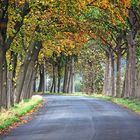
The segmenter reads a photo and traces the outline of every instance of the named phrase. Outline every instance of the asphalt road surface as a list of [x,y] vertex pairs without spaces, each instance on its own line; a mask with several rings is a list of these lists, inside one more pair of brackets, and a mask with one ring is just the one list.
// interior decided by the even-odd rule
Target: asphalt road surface
[[26,124],[20,126],[13,130],[6,136],[0,138],[0,140],[140,140],[140,117],[134,113],[116,105],[110,102],[97,99],[93,99],[84,97],[54,96],[44,96],[44,98],[48,103],[36,113],[32,121]]

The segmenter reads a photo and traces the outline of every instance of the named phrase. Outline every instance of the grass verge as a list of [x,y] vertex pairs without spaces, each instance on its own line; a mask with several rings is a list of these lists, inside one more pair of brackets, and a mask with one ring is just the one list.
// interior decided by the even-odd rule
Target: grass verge
[[90,96],[90,95],[87,96],[92,97],[102,99],[108,100],[113,102],[124,107],[129,109],[139,114],[140,114],[140,100],[136,99],[121,98],[114,97],[110,96],[106,96],[101,94],[94,94]]
[[[139,114],[140,114],[140,100],[136,99],[130,99],[122,98],[118,98],[110,96],[106,96],[101,94],[90,94],[80,93],[68,94],[64,93],[60,93],[56,95],[72,96],[82,96],[86,97],[95,98],[106,100],[108,100],[120,105],[133,111]],[[51,93],[44,93],[47,94],[53,94]],[[41,94],[43,93],[38,93]]]
[[20,117],[26,114],[37,107],[37,106],[43,102],[43,100],[41,96],[34,96],[30,99],[28,99],[24,100],[18,104],[17,104],[13,107],[9,108],[11,109],[6,110],[2,110],[0,113],[0,130],[2,130],[10,126],[16,122],[20,121]]
[[139,114],[140,116],[140,100],[132,99],[118,98],[112,98],[112,100],[113,102],[123,106],[124,107],[125,107],[132,110],[133,111]]

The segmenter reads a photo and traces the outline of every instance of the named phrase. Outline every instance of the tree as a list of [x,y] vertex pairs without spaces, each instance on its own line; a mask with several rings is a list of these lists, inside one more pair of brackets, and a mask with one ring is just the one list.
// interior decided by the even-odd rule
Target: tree
[[[6,53],[10,47],[14,39],[18,33],[20,29],[23,24],[24,19],[27,14],[28,14],[30,10],[29,5],[27,2],[25,2],[21,5],[17,5],[11,1],[5,0],[6,1],[1,1],[0,4],[1,15],[0,16],[0,50],[0,99],[1,107],[9,107],[9,103],[6,102],[11,100],[8,99],[7,101],[8,96],[10,96],[11,95],[7,95],[7,66]],[[17,20],[16,17],[12,21],[10,13],[9,11],[10,11],[14,14],[18,13],[17,14],[18,18]]]

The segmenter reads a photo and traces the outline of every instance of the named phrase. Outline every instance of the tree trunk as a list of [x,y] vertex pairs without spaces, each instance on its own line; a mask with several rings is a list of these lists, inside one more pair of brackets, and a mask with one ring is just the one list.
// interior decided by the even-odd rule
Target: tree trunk
[[33,85],[36,78],[36,71],[38,70],[34,70],[32,76],[29,88],[29,95],[28,93],[29,97],[30,99],[32,97],[33,89]]
[[59,64],[58,65],[58,70],[57,68],[58,72],[58,88],[57,92],[60,93],[61,89],[61,68]]
[[74,57],[72,57],[71,60],[71,77],[70,75],[71,79],[71,93],[74,93],[75,91],[74,79],[75,75],[74,68]]
[[67,73],[68,71],[68,75],[67,88],[67,92],[65,93],[71,93],[71,78],[72,74],[71,71],[71,67],[69,65],[68,69]]
[[115,80],[114,75],[115,77],[114,70],[114,56],[112,50],[109,49],[107,56],[107,58],[105,70],[105,72],[104,85],[103,92],[104,94],[110,96],[114,96],[115,94],[115,85],[114,87],[115,83]]
[[36,92],[36,77],[34,80],[33,88],[33,92]]
[[107,56],[105,65],[104,76],[104,80],[103,89],[103,93],[104,95],[108,95],[108,90],[107,92],[108,88],[108,83],[109,69],[109,57],[110,56],[106,55]]
[[52,91],[54,92],[52,93],[55,93],[57,92],[57,68],[55,64],[53,64],[53,87],[52,85],[53,89]]
[[26,74],[24,83],[21,94],[21,99],[20,99],[21,101],[23,96],[24,99],[29,97],[30,91],[30,87],[33,92],[33,85],[30,83],[32,83],[32,79],[33,75],[36,70],[34,70],[36,62],[37,61],[40,49],[41,45],[39,48],[34,50],[33,57],[32,55],[31,60],[28,66],[28,68]]
[[124,97],[129,97],[134,98],[136,95],[136,53],[135,38],[138,32],[139,30],[140,32],[139,18],[139,16],[136,10],[138,10],[132,5],[129,9],[128,21],[130,29],[126,36],[128,52],[128,59],[126,73],[125,85],[124,92]]
[[0,108],[6,108],[7,106],[7,67],[6,56],[6,52],[0,45]]
[[114,56],[112,52],[111,54],[111,86],[112,90],[111,88],[112,92],[111,90],[111,96],[115,96],[115,70],[114,63],[115,59],[114,61]]
[[38,92],[43,92],[44,94],[45,90],[45,76],[44,78],[45,75],[44,64],[40,65],[39,68],[40,80],[39,85]]
[[22,89],[24,85],[25,78],[28,67],[29,60],[27,61],[23,61],[25,62],[21,65],[20,70],[17,81],[16,89],[15,92],[16,90],[15,96],[16,94],[16,103],[19,103],[20,101]]
[[11,101],[12,96],[13,92],[13,81],[12,83],[13,79],[13,72],[12,71],[8,71],[7,78],[7,107],[8,109],[11,105],[12,104]]
[[136,98],[139,98],[140,100],[140,66],[138,66],[137,70],[137,74],[136,79],[137,77],[136,83],[137,81],[136,86]]
[[[127,95],[128,91],[126,90],[128,90],[126,86],[127,84],[128,86],[128,64],[127,65],[126,63],[125,77],[123,83],[123,87],[121,95],[121,97],[129,97]],[[127,53],[127,58],[126,59],[127,63],[128,63],[128,52]]]
[[52,84],[50,89],[50,93],[53,93],[54,83],[52,79]]
[[28,99],[32,97],[33,89],[34,82],[36,74],[36,71],[38,71],[34,68],[31,76],[29,84],[28,84],[26,96],[25,98]]
[[7,79],[8,77],[7,82],[7,106],[8,108],[13,105],[14,105],[14,97],[15,97],[14,93],[15,83],[14,79],[16,75],[17,60],[17,54],[11,51],[11,56],[10,60],[9,69],[7,75]]
[[121,51],[119,46],[117,54],[117,67],[116,65],[117,69],[116,74],[117,72],[116,81],[116,95],[117,97],[121,97]]
[[69,71],[68,60],[65,65],[65,69],[64,78],[64,82],[63,89],[63,93],[67,93],[68,86],[68,82],[69,78],[68,79],[69,75]]
[[91,82],[92,80],[91,85],[91,93],[96,93],[96,89],[95,80],[95,74],[93,68],[91,73],[92,73],[91,77],[92,79]]
[[33,45],[32,47],[31,45],[30,50],[26,55],[23,63],[20,67],[19,74],[17,80],[16,89],[15,90],[16,94],[15,92],[16,98],[16,103],[19,103],[20,101],[22,89],[24,85],[25,77],[27,72],[28,66],[30,62],[31,58],[31,52],[33,48]]
[[25,77],[24,83],[22,88],[21,97],[20,95],[20,100],[28,98],[29,89],[28,91],[30,83],[30,82],[32,78],[33,71],[35,63],[35,62],[31,60],[30,65],[29,63],[28,67]]
[[130,31],[127,37],[128,57],[127,65],[126,69],[125,86],[124,93],[124,97],[130,97],[134,98],[135,96],[135,92],[136,76],[136,50],[134,41],[132,31]]
[[48,88],[48,74],[46,70],[45,75],[45,91],[48,92],[49,91]]
[[27,87],[29,83],[28,79],[29,80],[30,80],[32,72],[33,72],[33,69],[35,65],[35,63],[38,57],[39,52],[42,46],[40,42],[37,43],[39,44],[35,44],[39,46],[36,47],[34,46],[30,48],[31,50],[30,49],[26,55],[25,59],[22,66],[20,68],[19,74],[17,82],[16,97],[16,103],[20,102],[24,97],[25,92],[26,94]]
[[111,52],[109,52],[109,68],[107,69],[109,69],[108,73],[109,71],[108,75],[107,79],[108,78],[107,82],[108,81],[107,91],[107,95],[110,96],[112,95],[111,91],[112,93],[112,65],[111,62],[112,62],[111,58],[112,60],[111,56]]

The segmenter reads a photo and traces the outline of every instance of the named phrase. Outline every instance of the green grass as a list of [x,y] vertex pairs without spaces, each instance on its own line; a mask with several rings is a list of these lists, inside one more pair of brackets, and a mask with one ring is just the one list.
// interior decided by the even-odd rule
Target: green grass
[[123,106],[128,108],[138,113],[140,113],[140,100],[132,99],[116,98],[112,98],[112,101]]
[[24,115],[33,109],[43,101],[42,97],[40,96],[34,96],[30,99],[24,100],[18,104],[17,104],[13,107],[9,108],[11,109],[6,110],[2,110],[0,113],[0,129],[2,129],[6,128],[14,123],[19,121],[19,117],[23,116]]
[[[101,94],[92,94],[78,93],[70,94],[72,93],[68,94],[70,93],[65,94],[67,93],[60,93],[56,95],[72,96],[82,96],[86,97],[95,98],[106,100],[108,100],[120,105],[125,106],[123,107],[129,108],[129,109],[138,113],[140,113],[140,100],[134,99],[119,98],[114,97],[110,96],[106,96]],[[46,94],[53,94],[51,93],[43,93]]]

